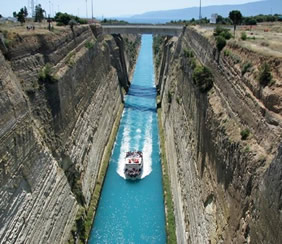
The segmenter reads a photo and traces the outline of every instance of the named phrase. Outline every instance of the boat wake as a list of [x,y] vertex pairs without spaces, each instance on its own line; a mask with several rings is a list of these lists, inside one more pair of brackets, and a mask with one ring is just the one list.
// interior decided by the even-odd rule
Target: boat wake
[[152,121],[152,114],[148,122],[148,124],[146,130],[144,146],[142,152],[143,150],[143,170],[141,175],[141,179],[142,179],[149,175],[152,171],[152,125],[151,127]]
[[[153,121],[152,114],[147,122],[145,133],[145,139],[143,149],[139,148],[140,143],[140,139],[136,141],[136,145],[131,146],[130,144],[131,140],[130,135],[130,128],[128,127],[125,128],[123,134],[119,157],[118,161],[117,172],[122,178],[126,179],[126,177],[124,173],[125,161],[126,153],[131,150],[136,151],[142,151],[143,153],[143,168],[142,173],[140,178],[142,179],[149,175],[152,171],[152,119]],[[141,129],[137,129],[135,133],[141,133]]]
[[130,135],[129,137],[130,131],[129,127],[127,127],[126,129],[125,127],[123,134],[123,138],[120,150],[120,153],[118,161],[117,173],[123,178],[125,179],[126,177],[124,173],[125,161],[126,152],[130,151],[129,150],[130,140]]

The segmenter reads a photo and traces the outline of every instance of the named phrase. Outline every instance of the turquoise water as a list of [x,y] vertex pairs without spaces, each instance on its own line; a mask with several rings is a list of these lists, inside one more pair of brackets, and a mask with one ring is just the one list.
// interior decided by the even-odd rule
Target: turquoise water
[[[137,244],[150,243],[159,243],[161,244],[166,242],[164,209],[162,183],[162,177],[159,150],[159,139],[155,97],[156,97],[156,91],[154,83],[154,75],[152,45],[152,35],[143,35],[141,48],[137,62],[132,84],[128,94],[125,99],[125,107],[118,132],[115,144],[103,187],[95,219],[92,228],[89,243],[116,243],[120,244],[127,243]],[[142,175],[140,180],[133,181],[125,180],[123,170],[125,153],[131,150],[138,150],[143,151],[144,163]]]

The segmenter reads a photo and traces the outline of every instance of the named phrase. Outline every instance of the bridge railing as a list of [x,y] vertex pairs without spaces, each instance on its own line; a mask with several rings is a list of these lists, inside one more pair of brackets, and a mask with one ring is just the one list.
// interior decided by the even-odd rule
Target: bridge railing
[[150,34],[167,35],[176,36],[180,35],[183,29],[183,26],[178,26],[158,25],[104,25],[102,26],[103,30],[103,33],[106,34]]

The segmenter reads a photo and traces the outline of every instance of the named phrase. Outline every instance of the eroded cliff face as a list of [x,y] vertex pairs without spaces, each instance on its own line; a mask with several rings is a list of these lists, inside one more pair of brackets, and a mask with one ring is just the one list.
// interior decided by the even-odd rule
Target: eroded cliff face
[[[160,65],[158,69],[158,86],[160,94],[160,104],[162,108],[162,119],[166,141],[166,154],[168,162],[175,208],[176,226],[178,243],[279,243],[282,234],[281,229],[281,192],[282,188],[281,151],[281,140],[282,130],[281,107],[282,103],[281,94],[281,60],[257,56],[245,50],[239,50],[241,57],[259,63],[263,60],[272,63],[272,70],[277,80],[275,86],[262,88],[256,80],[251,75],[243,76],[239,64],[235,64],[231,58],[222,54],[218,63],[215,45],[192,29],[187,28],[179,38],[166,38],[163,43]],[[192,79],[193,66],[185,54],[185,50],[192,50],[198,61],[211,69],[215,78],[213,88],[208,92],[202,92]],[[242,140],[240,132],[246,128],[250,129],[250,135],[246,140]],[[235,47],[227,47],[235,52]]]
[[126,36],[128,42],[135,45],[130,51],[120,35],[115,37],[101,35],[101,29],[96,26],[82,26],[74,28],[74,32],[64,30],[59,33],[37,34],[16,37],[9,49],[0,53],[0,108],[1,112],[0,125],[0,243],[63,243],[68,240],[78,211],[82,207],[86,210],[91,198],[104,149],[110,135],[114,121],[122,103],[124,89],[126,90],[129,84],[129,75],[133,69],[140,40],[137,36]]

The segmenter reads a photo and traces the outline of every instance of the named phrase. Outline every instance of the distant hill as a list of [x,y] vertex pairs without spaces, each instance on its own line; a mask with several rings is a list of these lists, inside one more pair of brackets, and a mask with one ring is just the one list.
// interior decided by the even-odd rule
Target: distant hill
[[[210,6],[202,7],[202,17],[210,18],[211,14],[216,13],[221,15],[227,17],[230,11],[235,10],[240,10],[243,16],[251,16],[261,14],[277,14],[275,13],[282,14],[282,0],[264,0],[266,1],[261,1],[244,4],[230,5],[224,5]],[[127,18],[128,21],[135,22],[151,22],[167,22],[165,21],[184,19],[188,20],[193,18],[198,19],[199,17],[199,7],[190,7],[192,8],[178,9],[173,10],[157,11],[147,12],[143,14],[137,15],[132,16],[131,18]]]

